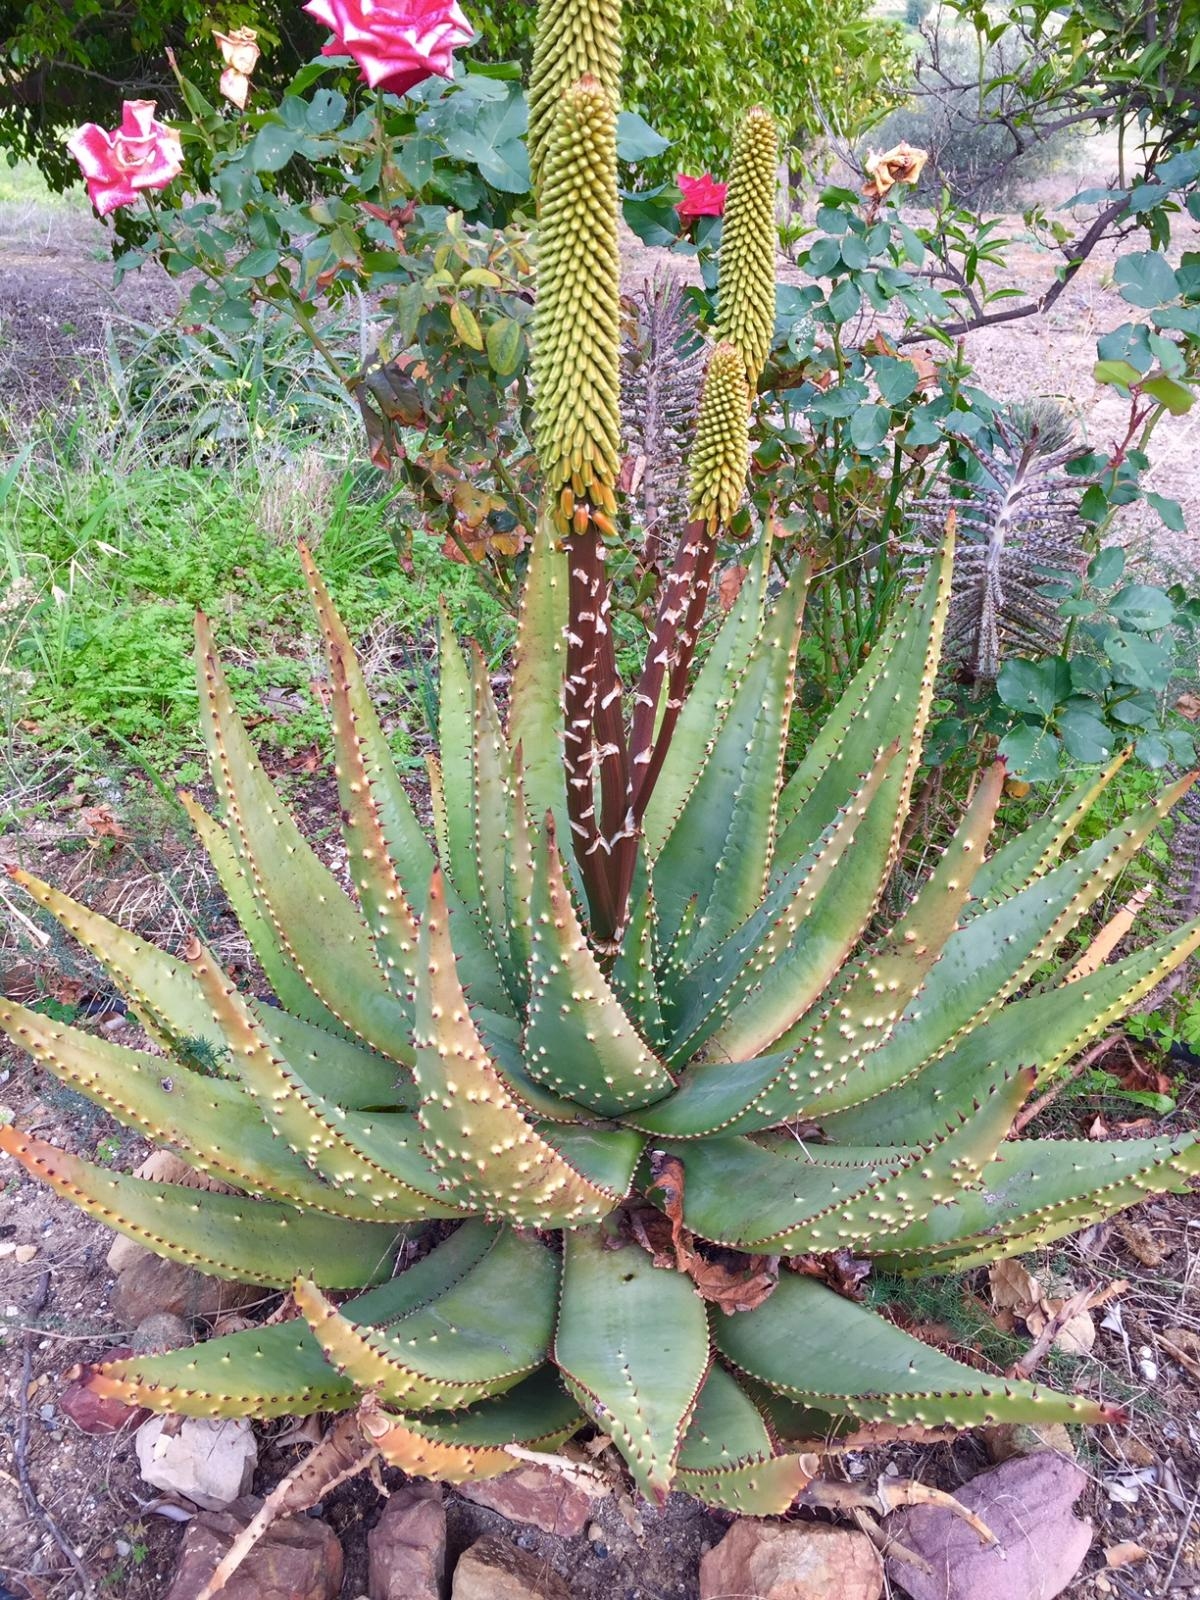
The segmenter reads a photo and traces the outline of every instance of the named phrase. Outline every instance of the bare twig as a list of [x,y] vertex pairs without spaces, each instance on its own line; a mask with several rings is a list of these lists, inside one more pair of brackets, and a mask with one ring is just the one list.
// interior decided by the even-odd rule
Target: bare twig
[[1099,1041],[1076,1062],[1072,1065],[1071,1069],[1036,1100],[1027,1105],[1015,1119],[1012,1130],[1012,1136],[1018,1136],[1029,1123],[1057,1099],[1065,1087],[1080,1076],[1092,1065],[1109,1051],[1121,1036],[1115,1034],[1109,1034]]
[[1168,1571],[1159,1591],[1160,1595],[1166,1595],[1171,1588],[1173,1579],[1200,1500],[1200,1481],[1198,1481],[1182,1526]]

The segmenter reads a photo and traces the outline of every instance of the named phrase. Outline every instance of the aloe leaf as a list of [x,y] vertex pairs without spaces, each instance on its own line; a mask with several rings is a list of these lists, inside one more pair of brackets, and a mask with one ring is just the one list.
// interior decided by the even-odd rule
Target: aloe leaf
[[1020,1421],[1099,1423],[1112,1413],[1103,1404],[1009,1379],[988,1376],[963,1365],[900,1330],[865,1307],[840,1296],[810,1277],[785,1274],[770,1297],[754,1311],[713,1320],[714,1343],[737,1371],[748,1374],[790,1398],[835,1414],[849,1413],[866,1421],[947,1425],[962,1428],[991,1422]]
[[425,1148],[429,1161],[463,1203],[483,1213],[528,1226],[573,1225],[602,1217],[620,1196],[588,1181],[530,1124],[483,1044],[458,979],[439,873],[434,874],[421,934],[417,990],[417,1049],[414,1076],[422,1098],[418,1115],[425,1132]]
[[745,1516],[779,1516],[788,1510],[797,1495],[812,1479],[816,1458],[777,1454],[762,1415],[734,1378],[718,1365],[714,1365],[707,1376],[678,1456],[677,1488],[698,1497],[704,1503]]
[[643,839],[639,839],[637,857],[630,899],[630,910],[610,975],[612,984],[624,1009],[634,1022],[640,1034],[656,1052],[663,1047],[664,1029],[661,1000],[656,968],[655,927],[656,919],[652,878]]
[[560,837],[570,838],[561,742],[563,719],[562,697],[565,678],[568,574],[566,553],[555,538],[550,513],[543,511],[537,520],[522,597],[509,706],[508,743],[513,753],[520,749],[529,811],[533,818],[553,814]]
[[550,1454],[579,1428],[583,1419],[579,1407],[549,1370],[544,1368],[506,1393],[463,1412],[397,1418],[373,1406],[364,1411],[361,1424],[388,1461],[411,1475],[426,1476],[453,1483],[482,1479],[513,1470],[520,1461],[505,1448],[510,1444]]
[[1038,1086],[1093,1039],[1100,1035],[1200,947],[1200,921],[1190,924],[1159,943],[1097,970],[1085,979],[1008,1003],[998,1014],[966,1035],[961,1042],[904,1082],[868,1100],[821,1119],[827,1137],[859,1145],[883,1137],[904,1145],[920,1138],[931,1117],[973,1092],[994,1061],[1008,1062],[1035,1069]]
[[612,1250],[606,1248],[597,1229],[569,1231],[565,1236],[561,1303],[553,1357],[590,1418],[613,1438],[642,1491],[662,1503],[672,1486],[680,1443],[709,1363],[709,1339],[704,1309],[686,1275],[654,1266],[649,1255],[633,1246]]
[[653,861],[660,938],[665,945],[676,945],[686,905],[696,899],[696,929],[687,959],[699,959],[749,916],[762,899],[771,856],[777,796],[793,694],[795,657],[807,584],[807,568],[800,566],[777,601],[736,684],[729,707],[710,737],[700,769]]
[[[186,1060],[200,1043],[212,1046],[217,1054],[225,1047],[211,1009],[188,965],[22,871],[13,878],[98,960],[122,994],[131,1001],[153,1041],[172,1054]],[[344,1106],[404,1106],[411,1089],[402,1085],[397,1063],[338,1034],[334,1034],[274,1006],[258,1006],[248,1001],[273,1045],[302,1067],[308,1082]]]
[[822,1069],[791,1114],[805,1111],[819,1119],[862,1101],[902,1081],[995,1014],[1011,995],[1043,965],[1091,906],[1104,892],[1193,780],[1185,779],[1110,833],[1006,899],[966,922],[946,942],[941,956],[889,1037],[872,1053],[832,1078],[819,1060],[795,1063],[799,1073],[807,1066]]
[[362,910],[374,941],[376,957],[395,992],[410,994],[418,930],[413,904],[423,903],[433,862],[432,853],[402,785],[372,705],[348,635],[306,547],[299,548],[304,573],[323,634],[329,668],[336,757],[335,769],[350,867]]
[[532,901],[532,946],[529,1005],[524,1050],[527,1072],[559,1095],[609,1117],[663,1098],[675,1087],[675,1080],[637,1033],[591,949],[571,900],[551,821],[549,817],[535,849]]
[[[136,1355],[102,1364],[88,1382],[98,1396],[183,1415],[262,1416],[306,1415],[316,1411],[349,1409],[360,1397],[356,1385],[330,1365],[303,1317],[214,1337],[200,1345],[153,1355]],[[432,1301],[458,1283],[491,1247],[498,1230],[481,1222],[471,1222],[458,1229],[415,1264],[388,1281],[342,1305],[341,1313],[357,1327],[382,1326]]]
[[[332,873],[322,864],[280,800],[256,756],[242,723],[234,709],[205,619],[198,617],[196,630],[202,716],[214,780],[238,863],[281,947],[320,1004],[307,1019],[319,1023],[328,1011],[356,1037],[385,1054],[403,1059],[411,1029],[411,1004],[393,991],[375,959],[370,936],[358,910]],[[296,998],[289,994],[289,1008],[306,1015]]]
[[375,1201],[380,1219],[410,1220],[455,1214],[463,1209],[448,1197],[440,1198],[438,1179],[406,1139],[370,1138],[373,1128],[402,1127],[412,1119],[348,1113],[316,1093],[270,1043],[263,1029],[232,983],[203,947],[195,943],[189,961],[230,1051],[230,1070],[253,1097],[264,1119],[313,1171],[352,1197]]
[[737,683],[762,630],[768,568],[768,541],[764,540],[762,549],[756,553],[734,607],[720,627],[684,703],[657,780],[645,811],[643,829],[650,860],[656,859],[683,808],[705,762],[709,746],[731,708]]
[[1172,1138],[1099,1142],[1091,1141],[1025,1139],[1004,1145],[976,1188],[966,1189],[886,1244],[881,1254],[888,1264],[907,1269],[926,1262],[926,1271],[956,1270],[952,1263],[961,1258],[988,1260],[1029,1250],[1028,1238],[1051,1239],[1124,1208],[1152,1191],[1184,1192],[1200,1167],[1200,1145],[1191,1134]]
[[[379,1210],[375,1199],[355,1196],[324,1181],[268,1126],[253,1099],[239,1083],[201,1073],[62,1024],[8,1001],[0,1009],[0,1027],[38,1063],[105,1109],[122,1124],[175,1149],[196,1170],[210,1174],[247,1192],[352,1219],[379,1221]],[[236,1142],[228,1138],[232,1127],[239,1131]]]
[[1092,808],[1096,800],[1128,760],[1131,750],[1125,750],[1097,774],[1090,774],[1064,795],[1048,814],[1015,833],[984,864],[976,879],[972,902],[964,915],[970,917],[1016,892],[1049,869],[1060,857],[1063,849]]
[[194,1265],[215,1276],[273,1287],[288,1286],[298,1266],[331,1289],[363,1287],[389,1275],[401,1234],[393,1224],[358,1223],[277,1203],[153,1182],[111,1172],[9,1128],[0,1128],[0,1148],[20,1161],[27,1170],[88,1212],[162,1256]]
[[875,851],[860,843],[883,802],[884,787],[898,752],[893,744],[882,752],[826,835],[772,889],[757,911],[707,959],[678,981],[679,1005],[673,1012],[672,1060],[684,1060],[702,1046],[709,1060],[740,1060],[768,1046],[823,993],[870,917],[886,875],[886,845]]
[[685,1224],[703,1238],[764,1254],[799,1254],[848,1248],[898,1232],[975,1178],[995,1154],[1032,1082],[1032,1073],[1007,1074],[998,1065],[974,1104],[949,1106],[938,1121],[928,1117],[925,1142],[912,1149],[814,1144],[784,1139],[765,1147],[742,1137],[721,1137],[669,1148],[683,1163],[686,1176],[683,1211]]
[[558,1286],[558,1259],[541,1243],[501,1229],[480,1259],[441,1295],[376,1329],[350,1320],[311,1282],[298,1278],[292,1292],[330,1363],[364,1389],[374,1391],[384,1403],[406,1410],[455,1410],[510,1388],[545,1361],[554,1327]]

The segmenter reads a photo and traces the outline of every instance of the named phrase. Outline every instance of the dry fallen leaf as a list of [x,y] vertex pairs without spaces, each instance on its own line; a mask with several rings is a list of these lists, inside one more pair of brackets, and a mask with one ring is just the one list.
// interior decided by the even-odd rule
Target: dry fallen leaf
[[1149,1227],[1126,1218],[1117,1218],[1114,1225],[1128,1250],[1139,1263],[1149,1268],[1158,1268],[1172,1252],[1172,1247],[1159,1242]]
[[1006,1259],[993,1264],[988,1271],[993,1303],[997,1310],[1008,1310],[1026,1321],[1030,1313],[1043,1303],[1043,1294],[1039,1282],[1016,1260]]
[[1158,1344],[1194,1379],[1200,1380],[1200,1337],[1191,1329],[1175,1327],[1167,1327],[1158,1337]]
[[1148,1553],[1143,1547],[1133,1541],[1125,1541],[1106,1549],[1104,1553],[1106,1564],[1111,1568],[1119,1568],[1134,1564],[1145,1559]]
[[1186,691],[1175,702],[1174,708],[1178,713],[1191,720],[1200,719],[1200,695]]

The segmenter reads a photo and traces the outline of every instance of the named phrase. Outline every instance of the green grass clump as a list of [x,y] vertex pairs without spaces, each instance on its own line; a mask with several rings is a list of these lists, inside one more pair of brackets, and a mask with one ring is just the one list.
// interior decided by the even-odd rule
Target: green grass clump
[[[413,701],[416,726],[421,723],[421,641],[431,641],[441,600],[457,625],[493,655],[511,637],[512,622],[469,569],[446,558],[436,538],[411,532],[411,571],[397,557],[397,539],[410,546],[404,507],[373,473],[348,471],[283,493],[256,468],[177,467],[135,463],[126,469],[40,460],[34,455],[25,464],[0,502],[0,560],[11,604],[0,610],[0,663],[8,669],[7,720],[33,724],[45,746],[62,746],[81,733],[128,744],[167,777],[188,781],[199,749],[191,631],[197,607],[216,617],[234,645],[231,679],[242,711],[257,720],[256,738],[285,753],[325,744],[328,722],[315,691],[317,640],[304,598],[293,538],[302,534],[317,544],[329,583],[356,638],[392,626],[409,653],[387,662],[384,698]],[[397,728],[397,755],[409,754],[405,732]]]

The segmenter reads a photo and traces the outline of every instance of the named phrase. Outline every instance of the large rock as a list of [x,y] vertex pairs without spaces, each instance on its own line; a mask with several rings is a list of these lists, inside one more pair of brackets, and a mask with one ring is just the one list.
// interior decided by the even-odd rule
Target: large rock
[[144,1423],[135,1437],[140,1473],[150,1485],[182,1495],[205,1509],[218,1510],[237,1500],[250,1489],[257,1460],[257,1445],[251,1424],[243,1418],[180,1418],[158,1415]]
[[930,1565],[928,1574],[892,1556],[887,1562],[888,1576],[915,1600],[1052,1600],[1069,1585],[1084,1561],[1092,1539],[1091,1525],[1075,1518],[1072,1508],[1088,1479],[1074,1461],[1052,1451],[1013,1458],[978,1476],[954,1493],[957,1500],[982,1519],[996,1536],[1000,1544],[986,1547],[968,1524],[943,1508],[924,1506],[907,1508],[886,1518],[885,1530]]
[[594,1511],[593,1498],[558,1474],[539,1464],[527,1464],[497,1477],[463,1484],[458,1491],[466,1498],[496,1512],[513,1522],[535,1526],[545,1533],[564,1538],[572,1538],[582,1534]]
[[571,1600],[570,1592],[563,1580],[539,1558],[520,1549],[501,1538],[489,1535],[478,1540],[460,1558],[454,1573],[452,1600]]
[[[222,1600],[332,1600],[340,1593],[343,1576],[343,1551],[330,1526],[316,1519],[296,1516],[274,1522],[221,1592]],[[261,1506],[261,1500],[246,1496],[222,1512],[201,1511],[187,1526],[176,1574],[164,1600],[194,1600],[234,1540]]]
[[167,1313],[182,1318],[203,1317],[212,1318],[264,1297],[262,1288],[230,1282],[203,1274],[193,1267],[157,1255],[124,1237],[115,1242],[108,1255],[108,1264],[118,1277],[111,1296],[114,1312],[123,1328],[134,1329],[156,1313]]
[[392,1492],[376,1525],[368,1534],[370,1600],[443,1600],[445,1589],[446,1517],[440,1485],[417,1479]]
[[700,1569],[700,1600],[727,1600],[748,1595],[756,1600],[879,1600],[883,1590],[883,1567],[870,1541],[861,1533],[820,1524],[788,1523],[746,1518],[735,1521],[722,1541],[702,1558]]

